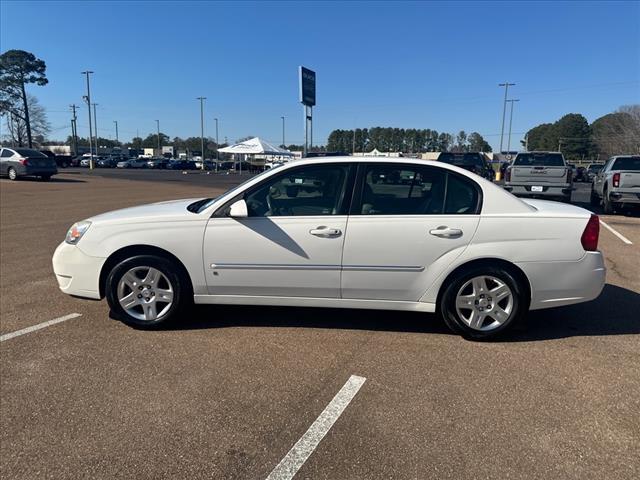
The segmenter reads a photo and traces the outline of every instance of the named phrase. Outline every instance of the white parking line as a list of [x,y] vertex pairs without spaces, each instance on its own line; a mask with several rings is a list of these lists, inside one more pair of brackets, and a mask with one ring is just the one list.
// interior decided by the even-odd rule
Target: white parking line
[[317,446],[333,425],[357,393],[367,379],[353,374],[320,415],[281,461],[268,476],[267,480],[291,480],[297,472],[313,452]]
[[36,331],[61,322],[82,316],[81,314],[77,313],[73,313],[51,320],[47,321],[13,332],[5,334],[0,336],[0,342],[2,342],[22,335]]
[[634,244],[624,236],[607,224],[604,221],[600,220],[600,224],[610,231],[612,233],[622,241],[626,244],[630,245]]

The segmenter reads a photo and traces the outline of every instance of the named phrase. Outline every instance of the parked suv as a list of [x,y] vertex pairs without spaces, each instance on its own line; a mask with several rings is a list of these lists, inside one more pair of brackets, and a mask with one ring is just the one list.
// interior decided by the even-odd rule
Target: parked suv
[[490,181],[494,181],[495,174],[494,169],[490,167],[481,153],[474,153],[470,152],[466,153],[456,153],[444,152],[439,155],[438,160],[450,164],[460,167],[485,178]]
[[15,180],[21,176],[36,176],[45,181],[50,180],[51,176],[58,173],[56,162],[40,152],[36,150],[24,148],[0,148],[0,173],[8,176],[10,180]]
[[602,202],[604,213],[609,214],[613,213],[617,208],[622,208],[633,205],[640,206],[640,156],[615,156],[610,159],[607,162],[594,178],[591,191],[591,206],[597,206]]
[[506,171],[504,188],[517,196],[524,197],[536,197],[550,199],[555,199],[570,202],[573,185],[573,172],[560,152],[524,152],[518,154]]

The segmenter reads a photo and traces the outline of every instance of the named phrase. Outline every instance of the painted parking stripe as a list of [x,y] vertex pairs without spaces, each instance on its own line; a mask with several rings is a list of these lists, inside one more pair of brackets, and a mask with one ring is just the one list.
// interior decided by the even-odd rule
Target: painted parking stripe
[[626,244],[630,245],[634,244],[633,243],[620,233],[604,222],[604,221],[600,220],[600,224],[603,226],[622,241]]
[[352,375],[319,416],[304,434],[281,461],[268,476],[266,480],[288,480],[292,479],[334,424],[365,382],[366,378],[354,375]]
[[60,317],[38,324],[13,332],[5,334],[0,336],[0,342],[1,342],[20,336],[45,328],[68,320],[82,316],[82,314],[76,313],[73,313]]

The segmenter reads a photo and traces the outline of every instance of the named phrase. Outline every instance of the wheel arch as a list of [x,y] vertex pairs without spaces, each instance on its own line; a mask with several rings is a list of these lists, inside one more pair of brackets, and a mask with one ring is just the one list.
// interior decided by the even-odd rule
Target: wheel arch
[[106,260],[101,269],[99,279],[99,290],[100,298],[104,298],[106,291],[106,281],[108,276],[111,271],[117,264],[126,259],[134,256],[145,255],[152,255],[162,257],[174,262],[188,282],[188,286],[191,296],[193,293],[193,282],[189,273],[181,260],[171,253],[159,247],[141,244],[127,246],[113,252]]
[[532,289],[531,284],[529,279],[523,270],[515,264],[507,260],[500,258],[492,258],[488,257],[468,261],[458,266],[449,272],[438,288],[438,292],[436,302],[436,308],[440,309],[440,303],[446,287],[455,276],[467,270],[480,267],[499,267],[503,268],[513,275],[519,283],[525,290],[525,297],[527,300],[527,310],[531,301]]

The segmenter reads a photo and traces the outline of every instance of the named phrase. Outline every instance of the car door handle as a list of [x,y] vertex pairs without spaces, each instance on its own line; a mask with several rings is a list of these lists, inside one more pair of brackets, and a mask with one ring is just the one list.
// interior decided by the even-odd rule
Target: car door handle
[[456,229],[445,226],[440,226],[435,229],[430,230],[429,233],[432,235],[444,238],[457,238],[463,235],[463,231],[460,229]]
[[342,233],[340,229],[325,227],[327,226],[320,226],[316,228],[309,231],[309,233],[315,236],[327,238],[337,237],[341,235]]

